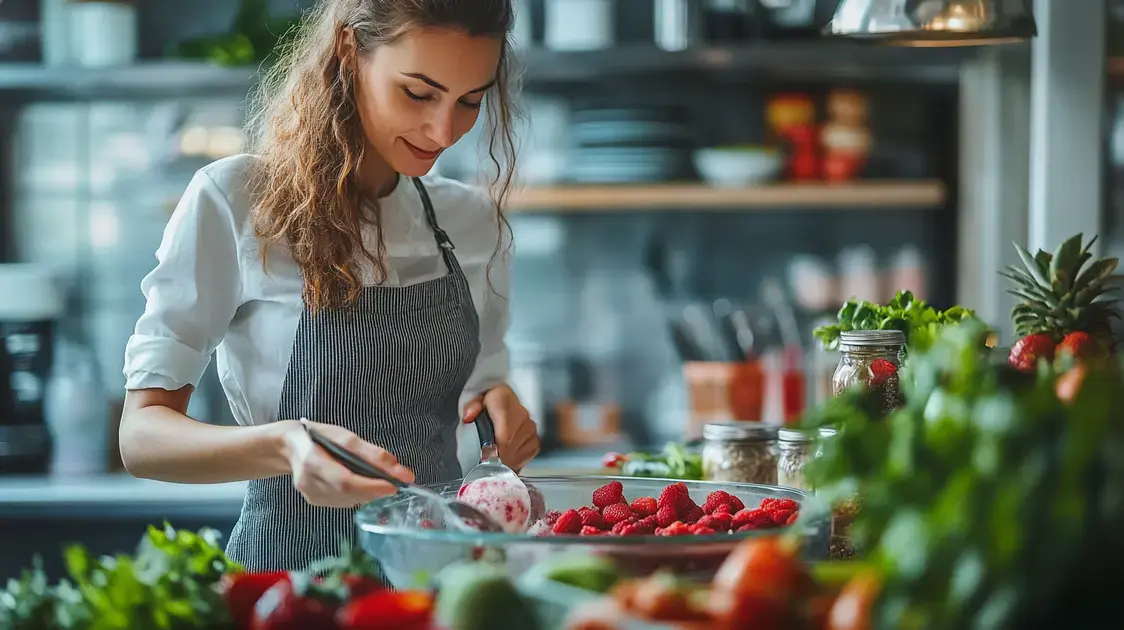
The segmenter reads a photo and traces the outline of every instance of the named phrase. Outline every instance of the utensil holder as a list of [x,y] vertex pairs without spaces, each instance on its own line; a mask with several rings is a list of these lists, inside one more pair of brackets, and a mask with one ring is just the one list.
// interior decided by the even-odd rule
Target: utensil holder
[[688,392],[689,403],[688,440],[701,437],[702,426],[709,422],[720,420],[762,421],[765,379],[763,367],[758,361],[733,363],[721,362],[689,362],[684,365],[684,376]]

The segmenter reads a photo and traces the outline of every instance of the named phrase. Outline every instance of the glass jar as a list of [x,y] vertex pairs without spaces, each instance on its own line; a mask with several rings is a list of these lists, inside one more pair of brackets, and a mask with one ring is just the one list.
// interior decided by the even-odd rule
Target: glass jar
[[703,428],[702,435],[704,443],[702,451],[702,461],[704,476],[708,481],[749,483],[777,485],[777,428],[755,422],[728,421],[707,423]]
[[877,393],[882,413],[888,414],[904,405],[898,373],[905,360],[905,334],[896,330],[870,330],[866,331],[848,331],[841,334],[840,345],[841,357],[832,379],[833,396],[838,396],[856,384],[861,384]]
[[778,485],[804,490],[812,490],[804,475],[804,467],[807,461],[812,457],[814,444],[812,432],[787,428],[778,430],[778,444],[779,450],[777,470],[777,481]]

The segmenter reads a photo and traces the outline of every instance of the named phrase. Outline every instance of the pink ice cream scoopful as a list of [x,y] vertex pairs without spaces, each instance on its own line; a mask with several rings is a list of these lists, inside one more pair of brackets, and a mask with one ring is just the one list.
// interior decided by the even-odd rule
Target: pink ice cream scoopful
[[527,530],[530,513],[530,497],[526,488],[522,483],[502,478],[482,478],[471,482],[460,488],[457,500],[474,507],[490,517],[508,533],[522,533]]

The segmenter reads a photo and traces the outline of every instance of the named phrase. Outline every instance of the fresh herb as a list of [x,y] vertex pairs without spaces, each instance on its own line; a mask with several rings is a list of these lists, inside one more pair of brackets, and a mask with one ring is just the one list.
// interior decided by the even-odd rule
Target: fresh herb
[[[1106,620],[1124,619],[1124,603],[1117,593],[1124,569],[1124,429],[1119,410],[1124,406],[1124,363],[1101,368],[1086,366],[1059,377],[1045,362],[1037,374],[1023,374],[990,360],[979,348],[988,330],[975,321],[942,328],[930,350],[915,353],[902,375],[907,405],[885,419],[871,409],[863,391],[851,391],[810,414],[809,426],[836,425],[837,437],[825,443],[823,456],[809,463],[805,472],[828,501],[859,495],[863,502],[850,531],[883,569],[885,584],[876,611],[880,627],[934,630],[961,628],[1036,630],[1040,628],[1103,628]],[[1075,397],[1059,397],[1060,384],[1076,375],[1081,381]]]
[[219,533],[208,529],[195,532],[174,529],[166,525],[162,528],[150,527],[136,554],[96,558],[80,544],[66,548],[64,555],[70,579],[51,587],[39,562],[19,580],[13,580],[0,595],[0,630],[126,630],[130,629],[165,630],[232,627],[229,612],[217,587],[223,575],[241,568],[228,560],[219,545]]
[[845,303],[838,313],[838,323],[820,327],[814,331],[814,335],[829,350],[837,350],[842,332],[858,330],[899,330],[906,334],[909,347],[920,349],[930,347],[942,326],[975,318],[974,311],[956,305],[945,311],[939,311],[928,305],[925,301],[916,299],[910,291],[899,291],[887,305],[881,305],[861,300],[851,300]]
[[665,478],[685,480],[703,480],[702,458],[699,454],[691,452],[681,445],[674,443],[668,443],[662,451],[657,453],[634,452],[626,455],[620,465],[620,471],[623,476],[650,478]]

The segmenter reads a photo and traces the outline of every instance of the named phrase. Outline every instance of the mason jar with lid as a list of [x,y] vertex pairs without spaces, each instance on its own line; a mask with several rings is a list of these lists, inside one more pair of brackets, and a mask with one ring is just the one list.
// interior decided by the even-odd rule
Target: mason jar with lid
[[804,473],[805,464],[812,458],[814,445],[813,432],[802,430],[785,428],[778,431],[778,442],[779,450],[777,470],[778,485],[805,490],[811,490],[810,485],[805,478]]
[[739,421],[709,422],[703,428],[702,435],[704,443],[702,457],[704,476],[708,481],[751,483],[777,485],[777,428],[756,422]]
[[898,373],[905,360],[905,333],[896,330],[843,331],[840,341],[841,358],[832,378],[833,395],[838,396],[856,384],[861,384],[876,392],[879,398],[882,412],[888,414],[904,405]]

